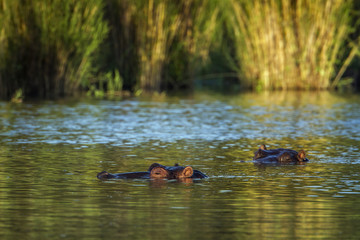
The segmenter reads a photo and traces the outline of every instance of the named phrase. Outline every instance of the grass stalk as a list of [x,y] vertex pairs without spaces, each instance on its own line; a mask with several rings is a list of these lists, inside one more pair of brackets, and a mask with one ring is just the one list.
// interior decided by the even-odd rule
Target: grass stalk
[[[335,71],[337,60],[343,56],[344,52],[343,48],[351,31],[349,12],[352,6],[351,0],[322,0],[318,1],[302,0],[293,1],[281,0],[246,1],[238,0],[232,0],[234,15],[230,19],[234,32],[235,45],[237,50],[236,55],[241,68],[240,76],[248,82],[253,88],[260,89],[327,89],[331,86],[331,82],[336,75]],[[349,61],[355,56],[351,51]],[[348,62],[343,67],[348,66]]]

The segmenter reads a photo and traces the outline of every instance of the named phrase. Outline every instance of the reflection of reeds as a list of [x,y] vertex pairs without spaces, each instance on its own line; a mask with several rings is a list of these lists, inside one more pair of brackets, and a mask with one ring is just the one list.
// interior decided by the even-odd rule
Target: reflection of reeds
[[[330,87],[331,79],[335,77],[335,66],[336,62],[344,53],[343,47],[351,30],[349,25],[350,19],[351,0],[324,0],[320,1],[304,0],[291,1],[285,0],[275,0],[251,1],[233,0],[234,14],[232,25],[235,31],[235,44],[241,69],[241,77],[247,80],[249,85],[259,89],[324,89]],[[352,51],[339,74],[335,82],[340,78],[342,73],[355,55],[356,51]]]

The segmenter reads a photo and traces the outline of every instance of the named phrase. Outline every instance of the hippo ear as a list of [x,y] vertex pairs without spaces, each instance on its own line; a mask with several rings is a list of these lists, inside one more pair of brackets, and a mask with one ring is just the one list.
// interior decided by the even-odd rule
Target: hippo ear
[[298,156],[299,161],[304,161],[306,158],[306,154],[304,150],[300,150],[302,151],[299,151]]
[[266,144],[261,144],[259,148],[259,149],[263,150],[267,150],[267,149],[265,145]]
[[150,178],[156,178],[154,179],[164,178],[168,178],[169,176],[168,171],[163,168],[158,166],[159,167],[155,167],[151,170],[150,174]]
[[186,166],[188,167],[185,167],[182,173],[183,177],[190,178],[193,174],[193,168],[190,166]]

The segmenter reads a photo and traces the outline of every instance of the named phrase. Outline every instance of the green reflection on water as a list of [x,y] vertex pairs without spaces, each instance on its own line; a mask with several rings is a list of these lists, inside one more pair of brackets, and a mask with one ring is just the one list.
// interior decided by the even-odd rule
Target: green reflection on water
[[[93,146],[79,150],[71,146],[45,145],[37,149],[17,145],[2,149],[1,162],[1,234],[6,240],[20,237],[41,238],[81,237],[98,239],[110,236],[117,237],[162,239],[170,237],[176,239],[187,237],[192,238],[246,238],[250,239],[269,238],[306,239],[316,236],[323,239],[346,238],[359,234],[357,223],[360,217],[359,201],[360,187],[359,166],[348,164],[321,164],[314,161],[304,166],[257,167],[250,161],[245,162],[227,158],[200,159],[193,162],[189,159],[185,163],[195,166],[210,175],[209,179],[194,183],[160,182],[134,180],[128,181],[117,180],[102,182],[95,178],[97,172],[103,169],[111,170],[116,172],[142,170],[147,168],[149,160],[143,160],[135,158],[123,159],[118,157],[129,153],[127,149]],[[201,145],[195,147],[198,154],[211,155],[208,148]],[[164,156],[172,156],[176,147],[162,149]],[[143,145],[140,150],[152,149],[153,145]],[[159,158],[160,162],[171,164],[174,160],[167,160]],[[173,144],[180,147],[185,142]],[[214,150],[215,155],[221,155]]]
[[[129,144],[73,144],[37,142],[16,143],[17,137],[27,140],[27,134],[10,137],[11,141],[4,141],[8,136],[1,135],[0,162],[0,239],[15,239],[21,237],[27,239],[100,239],[117,238],[140,239],[282,239],[353,239],[360,235],[358,224],[360,217],[360,182],[359,141],[354,134],[342,135],[330,133],[351,132],[356,129],[330,123],[337,120],[340,125],[344,121],[356,122],[357,116],[350,111],[359,111],[358,99],[329,96],[307,97],[308,101],[287,100],[280,95],[244,95],[222,99],[230,114],[235,113],[250,118],[249,136],[259,136],[253,139],[244,135],[238,139],[176,139],[172,141],[164,141],[150,138],[141,142],[129,141]],[[176,164],[191,165],[209,175],[209,179],[191,183],[181,183],[172,181],[118,180],[102,182],[96,179],[96,174],[104,169],[111,172],[145,171],[153,161],[168,165]],[[307,165],[295,166],[255,166],[252,161],[253,153],[262,141],[273,147],[283,146],[306,150],[310,161]],[[261,137],[255,132],[260,124],[277,124],[273,122],[267,122],[267,118],[286,121],[281,113],[287,106],[292,109],[300,101],[300,116],[306,120],[304,125],[295,123],[286,134],[279,132],[279,138]],[[28,110],[18,109],[3,111],[2,119],[19,119],[24,114],[31,117],[37,113],[27,106]],[[91,115],[103,120],[104,108],[98,109],[96,105],[81,106],[79,116],[89,114],[83,109],[92,109]],[[71,118],[79,105],[69,106],[64,104],[61,120]],[[313,127],[314,136],[291,136],[292,132],[304,131],[303,127]],[[208,100],[210,105],[219,104],[218,100],[209,100],[209,96],[198,96],[194,104]],[[157,109],[152,101],[139,107],[138,112],[147,111],[149,107]],[[227,120],[227,116],[218,116],[214,122],[214,129],[217,121]],[[164,108],[177,108],[177,105],[160,105]],[[80,129],[80,134],[87,135],[87,128]],[[112,103],[102,102],[102,106],[113,107]],[[127,113],[117,109],[117,117]],[[5,132],[14,127],[9,125],[1,130]],[[48,114],[42,113],[42,118],[50,118]],[[332,126],[327,133],[324,126]],[[51,118],[56,119],[57,110]],[[324,107],[314,109],[312,105]],[[46,134],[46,129],[38,135]],[[92,137],[102,137],[96,133]],[[349,104],[352,108],[346,109]]]

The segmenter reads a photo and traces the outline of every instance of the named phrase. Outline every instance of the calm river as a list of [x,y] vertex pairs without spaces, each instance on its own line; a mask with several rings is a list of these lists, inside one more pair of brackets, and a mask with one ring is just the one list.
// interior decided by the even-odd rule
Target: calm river
[[[358,239],[360,235],[360,96],[326,93],[276,93],[244,94],[233,96],[214,95],[197,93],[190,97],[173,97],[153,99],[132,99],[120,101],[46,101],[15,104],[0,101],[0,239],[253,239]],[[99,181],[95,175],[102,170],[114,173],[146,170],[154,161],[166,165],[190,165],[211,177],[205,180],[183,183],[174,181],[126,180]],[[306,151],[310,161],[307,165],[257,166],[252,161],[253,153],[261,143],[265,143],[271,148],[283,147]]]

